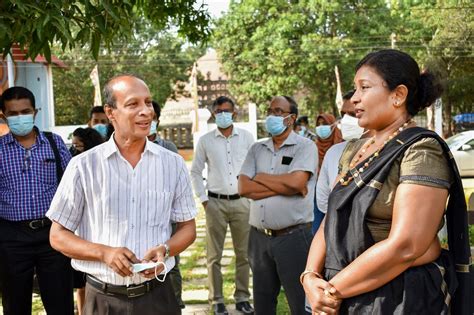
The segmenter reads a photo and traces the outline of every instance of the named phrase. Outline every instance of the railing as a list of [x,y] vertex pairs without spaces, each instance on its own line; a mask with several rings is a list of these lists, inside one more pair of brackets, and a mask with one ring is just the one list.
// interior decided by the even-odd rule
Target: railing
[[176,125],[172,125],[160,127],[159,133],[161,138],[171,141],[180,149],[193,149],[193,141],[192,128],[191,124],[178,124]]

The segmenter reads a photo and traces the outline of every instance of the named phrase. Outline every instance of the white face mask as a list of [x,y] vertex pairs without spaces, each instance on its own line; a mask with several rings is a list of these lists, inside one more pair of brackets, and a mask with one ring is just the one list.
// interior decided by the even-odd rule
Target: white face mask
[[[151,262],[149,263],[137,263],[132,265],[132,272],[134,273],[138,273],[151,268],[155,268],[155,277],[158,281],[163,282],[165,281],[167,273],[168,273],[167,267],[165,263],[163,262]],[[163,275],[164,275],[162,279],[159,278],[157,273],[157,269],[159,265],[163,265],[164,269]]]
[[344,115],[340,122],[340,127],[342,135],[342,138],[347,141],[352,139],[356,139],[360,138],[363,133],[364,129],[358,125],[358,119],[349,115],[345,114]]

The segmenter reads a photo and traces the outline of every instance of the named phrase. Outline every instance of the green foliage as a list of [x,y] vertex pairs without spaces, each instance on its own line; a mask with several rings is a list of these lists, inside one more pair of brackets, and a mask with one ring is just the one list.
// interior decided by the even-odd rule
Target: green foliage
[[34,58],[39,54],[44,55],[49,62],[51,58],[51,50],[54,44],[59,43],[62,49],[80,47],[88,47],[94,59],[98,59],[102,43],[109,48],[119,40],[129,39],[137,25],[141,21],[140,17],[143,17],[161,31],[172,25],[176,26],[180,35],[188,38],[190,42],[196,42],[204,40],[209,34],[209,16],[204,6],[196,8],[194,0],[168,1],[142,0],[50,0],[46,1],[28,0],[5,0],[0,2],[0,47],[4,57],[9,51],[13,44],[18,43],[22,48],[27,46],[29,57]]
[[[338,66],[341,76],[343,92],[351,89],[355,64],[368,52],[378,49],[391,47],[393,34],[396,47],[413,55],[423,64],[433,63],[450,54],[458,58],[459,69],[451,72],[449,77],[443,76],[455,90],[448,95],[457,99],[451,102],[459,110],[467,108],[466,104],[471,102],[463,96],[467,91],[474,96],[472,85],[466,83],[465,76],[472,76],[472,26],[473,8],[449,2],[423,1],[388,1],[383,0],[351,1],[306,0],[296,1],[269,1],[249,0],[232,3],[229,12],[218,21],[213,40],[227,73],[231,76],[231,91],[243,101],[247,100],[263,104],[273,95],[284,94],[297,96],[303,113],[312,114],[324,111],[335,112],[336,81],[333,67]],[[437,65],[435,71],[441,71]]]
[[99,70],[101,88],[109,78],[120,73],[134,73],[143,78],[148,85],[155,100],[163,106],[168,97],[173,97],[175,82],[180,81],[186,81],[193,63],[196,59],[204,53],[204,49],[189,45],[183,40],[170,33],[160,32],[151,25],[144,23],[136,31],[132,40],[121,45],[115,45],[109,52],[103,51],[99,58],[98,63],[90,58],[88,53],[78,49],[61,54],[60,58],[68,64],[68,69],[53,68],[56,123],[58,125],[85,124],[88,120],[89,111],[93,103],[94,89],[89,75],[96,63]]

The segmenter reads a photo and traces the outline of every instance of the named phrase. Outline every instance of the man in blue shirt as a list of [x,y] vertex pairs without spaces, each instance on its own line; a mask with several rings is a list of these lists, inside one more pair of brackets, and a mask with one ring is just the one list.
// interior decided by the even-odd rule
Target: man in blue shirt
[[3,310],[5,315],[12,314],[16,315],[31,314],[33,274],[37,274],[42,300],[47,313],[62,315],[73,314],[72,273],[69,258],[52,249],[49,240],[49,233],[51,222],[45,216],[57,188],[59,179],[71,156],[60,137],[54,134],[41,132],[34,125],[34,120],[37,113],[34,95],[28,89],[21,87],[13,87],[6,90],[0,98],[0,109],[6,118],[10,132],[0,138],[0,269]]

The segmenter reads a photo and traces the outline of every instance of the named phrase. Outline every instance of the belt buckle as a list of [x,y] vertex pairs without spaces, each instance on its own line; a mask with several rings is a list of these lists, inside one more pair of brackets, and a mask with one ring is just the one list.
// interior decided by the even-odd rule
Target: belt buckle
[[[33,220],[28,223],[28,226],[33,230],[40,229],[38,228],[44,227],[44,224],[42,220]],[[40,226],[36,226],[36,223],[40,223]]]
[[272,230],[270,229],[263,229],[265,235],[269,236],[273,236]]
[[139,285],[139,286],[127,288],[127,297],[132,298],[141,296],[145,294],[146,292],[145,285]]

